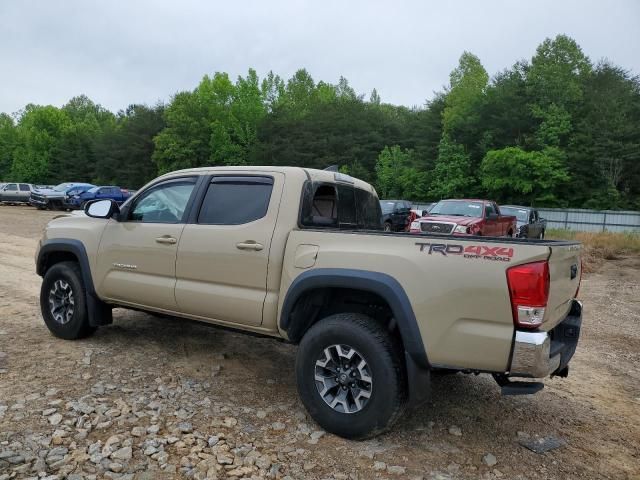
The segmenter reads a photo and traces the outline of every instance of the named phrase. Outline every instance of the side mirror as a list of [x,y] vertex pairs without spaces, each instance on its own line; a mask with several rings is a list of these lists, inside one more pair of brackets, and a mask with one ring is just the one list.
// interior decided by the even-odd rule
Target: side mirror
[[84,210],[87,216],[95,218],[102,218],[106,219],[110,218],[115,214],[119,212],[119,208],[116,202],[112,200],[99,200],[90,202],[86,205]]
[[424,216],[422,217],[427,216],[429,215],[429,210],[425,210],[427,209],[423,210],[422,209],[421,216]]

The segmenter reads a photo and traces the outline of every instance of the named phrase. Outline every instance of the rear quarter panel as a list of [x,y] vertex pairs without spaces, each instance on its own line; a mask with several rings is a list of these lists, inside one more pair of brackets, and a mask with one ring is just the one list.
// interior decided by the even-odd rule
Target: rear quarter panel
[[[513,242],[504,243],[473,238],[455,237],[439,237],[410,234],[376,234],[299,230],[290,233],[285,253],[279,311],[290,284],[307,268],[296,268],[296,256],[305,249],[297,249],[301,245],[318,245],[318,254],[313,268],[350,268],[385,273],[392,276],[403,286],[412,306],[430,363],[437,366],[497,371],[506,371],[508,363],[514,330],[508,289],[506,279],[506,269],[511,265],[547,259],[550,247]],[[451,245],[451,251],[474,247],[471,254],[445,254],[432,250],[432,244]],[[500,260],[493,254],[501,248],[511,249],[508,261]],[[475,251],[489,255],[475,255]]]

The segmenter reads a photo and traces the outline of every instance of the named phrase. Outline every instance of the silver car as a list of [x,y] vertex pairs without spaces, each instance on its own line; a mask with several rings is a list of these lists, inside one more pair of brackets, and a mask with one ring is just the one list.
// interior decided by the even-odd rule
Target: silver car
[[34,189],[33,184],[21,183],[8,183],[0,188],[0,202],[13,203],[29,203],[31,193]]

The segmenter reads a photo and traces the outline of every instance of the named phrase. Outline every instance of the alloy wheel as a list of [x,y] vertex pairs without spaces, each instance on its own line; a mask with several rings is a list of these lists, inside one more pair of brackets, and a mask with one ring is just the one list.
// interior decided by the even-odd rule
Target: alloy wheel
[[334,344],[324,349],[315,364],[315,380],[317,391],[327,405],[337,412],[350,414],[359,412],[367,405],[372,393],[373,381],[369,365],[363,356],[351,346]]

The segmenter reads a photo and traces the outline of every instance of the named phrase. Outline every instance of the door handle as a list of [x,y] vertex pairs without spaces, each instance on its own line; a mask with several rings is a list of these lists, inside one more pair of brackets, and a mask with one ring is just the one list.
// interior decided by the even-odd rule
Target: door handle
[[249,241],[241,242],[236,244],[236,247],[241,250],[248,250],[259,251],[263,250],[264,246],[261,244],[254,241],[248,240]]
[[164,236],[162,237],[158,237],[154,240],[158,243],[163,244],[168,244],[172,245],[177,243],[177,239],[173,237],[168,236]]

